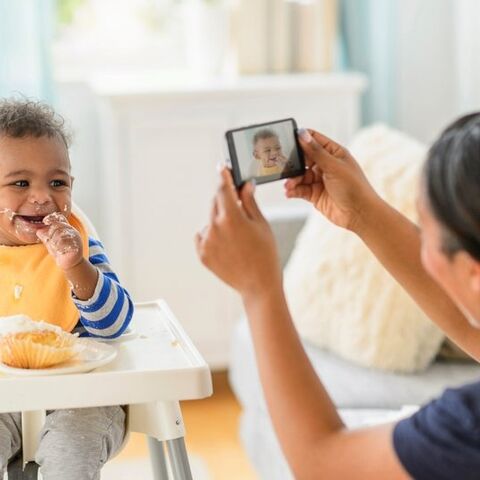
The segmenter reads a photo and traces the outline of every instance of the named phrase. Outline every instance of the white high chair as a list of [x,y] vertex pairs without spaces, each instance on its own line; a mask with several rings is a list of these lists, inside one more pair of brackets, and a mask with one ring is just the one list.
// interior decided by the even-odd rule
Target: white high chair
[[[130,431],[147,434],[154,480],[192,480],[191,473],[183,437],[185,433],[179,402],[181,400],[204,398],[212,394],[211,376],[208,366],[196,349],[164,301],[158,301],[135,304],[131,335],[112,343],[118,350],[117,356],[113,362],[89,373],[45,376],[11,377],[0,375],[0,390],[7,393],[0,396],[0,412],[22,411],[22,453],[8,465],[8,480],[32,480],[38,478],[38,467],[34,461],[39,439],[39,433],[44,423],[46,410],[113,405],[127,405],[127,433],[124,444]],[[94,227],[82,211],[75,206],[74,212],[84,223],[90,235],[98,238]]]

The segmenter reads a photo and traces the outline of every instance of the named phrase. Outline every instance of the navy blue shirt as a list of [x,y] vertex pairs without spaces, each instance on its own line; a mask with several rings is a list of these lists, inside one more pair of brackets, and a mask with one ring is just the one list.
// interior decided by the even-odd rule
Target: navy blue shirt
[[401,463],[408,473],[416,480],[480,480],[480,381],[455,389],[447,389],[439,399],[433,401],[422,408],[412,416],[401,421],[396,425],[393,435],[394,448]]

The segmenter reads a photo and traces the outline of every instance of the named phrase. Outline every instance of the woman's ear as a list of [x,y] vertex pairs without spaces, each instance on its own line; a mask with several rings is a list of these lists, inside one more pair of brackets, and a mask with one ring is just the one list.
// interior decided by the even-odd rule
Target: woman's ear
[[470,269],[470,281],[471,287],[473,291],[480,295],[480,261],[470,257],[471,264]]

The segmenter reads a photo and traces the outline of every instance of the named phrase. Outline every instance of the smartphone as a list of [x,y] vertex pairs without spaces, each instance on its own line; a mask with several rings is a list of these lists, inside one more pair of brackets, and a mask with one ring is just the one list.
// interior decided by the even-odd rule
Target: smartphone
[[293,117],[270,122],[229,130],[225,133],[230,159],[230,164],[232,171],[235,185],[239,187],[253,178],[259,184],[275,181],[280,179],[302,175],[305,171],[304,155],[297,138],[297,125]]

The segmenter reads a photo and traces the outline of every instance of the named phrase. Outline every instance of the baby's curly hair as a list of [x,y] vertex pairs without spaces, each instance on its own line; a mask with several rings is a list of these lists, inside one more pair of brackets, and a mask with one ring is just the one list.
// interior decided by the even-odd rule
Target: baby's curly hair
[[274,137],[278,139],[278,135],[273,130],[266,128],[265,128],[256,132],[253,138],[253,145],[256,145],[257,142],[262,139],[265,139]]
[[56,137],[62,140],[67,148],[71,145],[71,133],[67,131],[64,118],[55,112],[52,107],[42,102],[25,99],[19,99],[5,98],[0,100],[0,136],[3,135],[13,138],[22,138],[30,136],[37,138],[45,136],[52,138]]

